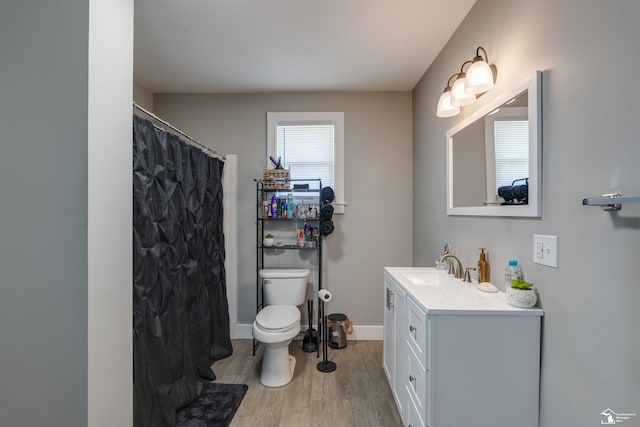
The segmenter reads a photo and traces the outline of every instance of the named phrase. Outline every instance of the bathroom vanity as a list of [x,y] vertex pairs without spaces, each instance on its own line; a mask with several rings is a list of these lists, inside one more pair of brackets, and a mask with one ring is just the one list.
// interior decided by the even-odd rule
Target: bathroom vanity
[[434,268],[406,268],[386,267],[384,271],[385,304],[383,366],[404,425],[415,427],[426,426],[521,427],[538,426],[539,403],[540,335],[542,309],[523,309],[509,305],[503,292],[485,293],[478,290],[476,284],[466,283]]

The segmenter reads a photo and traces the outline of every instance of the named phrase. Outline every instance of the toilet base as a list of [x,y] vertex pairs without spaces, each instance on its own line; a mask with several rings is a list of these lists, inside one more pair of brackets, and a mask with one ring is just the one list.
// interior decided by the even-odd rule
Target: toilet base
[[260,377],[260,383],[267,387],[280,387],[286,385],[292,380],[296,363],[296,358],[290,355],[288,345],[275,347],[268,344],[265,346],[262,365],[262,369]]

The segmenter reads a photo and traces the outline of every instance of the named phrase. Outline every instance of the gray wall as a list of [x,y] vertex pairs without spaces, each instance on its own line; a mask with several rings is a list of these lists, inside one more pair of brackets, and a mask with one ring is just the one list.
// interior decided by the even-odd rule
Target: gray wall
[[[0,146],[0,330],[0,426],[131,426],[131,172],[131,125],[132,1],[120,0],[90,7],[90,0],[55,1],[3,2],[0,10],[0,127],[2,131]],[[96,137],[101,124],[111,133]],[[99,83],[107,94],[94,90]],[[93,310],[92,303],[101,304],[101,310]],[[116,15],[118,24],[108,21]],[[108,23],[110,32],[102,32]],[[109,50],[102,50],[108,40]]]
[[334,293],[334,298],[327,310],[346,313],[357,325],[383,325],[381,277],[385,265],[410,265],[412,253],[412,170],[411,94],[407,92],[393,93],[297,93],[257,94],[154,94],[154,108],[156,113],[204,143],[222,152],[238,154],[238,290],[238,323],[251,324],[255,317],[255,179],[261,177],[266,155],[266,113],[270,111],[345,111],[345,197],[347,204],[344,215],[334,215],[336,231],[326,239],[323,267],[323,285]]
[[[640,71],[640,57],[637,42],[640,38],[640,3],[633,1],[499,1],[479,0],[414,90],[414,264],[431,266],[447,240],[466,265],[476,265],[479,247],[488,247],[493,282],[500,282],[508,258],[521,260],[526,278],[537,285],[545,315],[543,322],[541,398],[541,427],[599,425],[600,412],[610,407],[613,411],[639,414],[627,424],[640,424],[640,319],[637,303],[640,298],[637,263],[640,250],[640,206],[625,205],[619,214],[604,213],[599,207],[581,207],[581,198],[609,192],[640,195],[639,86],[628,81]],[[538,69],[543,70],[543,210],[541,219],[447,217],[445,201],[445,131],[490,98],[491,92],[456,118],[436,119],[436,104],[446,80],[466,60],[472,57],[477,46],[486,47],[490,60],[498,66],[496,94]],[[534,233],[559,235],[559,265],[557,269],[532,264],[532,237]]]
[[88,30],[89,2],[85,0],[68,0],[64,6],[40,0],[36,5],[18,2],[3,6],[0,15],[0,55],[3,59],[0,74],[0,127],[3,133],[0,148],[0,184],[2,199],[0,210],[0,269],[2,276],[0,303],[0,378],[0,424],[45,426],[53,420],[59,425],[81,426],[86,424],[87,402],[87,222],[87,142]]
[[134,101],[140,106],[153,113],[153,94],[148,90],[142,86],[134,82],[133,83],[133,97]]
[[480,119],[470,124],[464,129],[456,133],[454,137],[453,152],[453,186],[454,190],[453,207],[483,206],[487,199],[486,180],[482,178],[486,173],[486,161],[484,120]]

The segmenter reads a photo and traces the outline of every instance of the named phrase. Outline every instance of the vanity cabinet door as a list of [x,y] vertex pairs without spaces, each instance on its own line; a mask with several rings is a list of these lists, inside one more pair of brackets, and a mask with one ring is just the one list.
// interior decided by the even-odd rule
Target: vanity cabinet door
[[406,372],[405,333],[406,323],[405,294],[392,280],[385,277],[384,286],[385,290],[384,323],[383,364],[383,368],[387,377],[397,406],[403,423],[406,423],[406,399],[405,380]]
[[393,301],[395,296],[394,289],[389,280],[385,278],[384,287],[384,309],[383,346],[383,369],[391,386],[393,383],[393,378],[395,361],[394,360],[395,350],[394,335],[395,329]]

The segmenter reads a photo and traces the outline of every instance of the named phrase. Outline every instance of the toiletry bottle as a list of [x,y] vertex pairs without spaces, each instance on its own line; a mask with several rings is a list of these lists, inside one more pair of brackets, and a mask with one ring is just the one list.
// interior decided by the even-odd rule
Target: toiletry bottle
[[276,195],[274,194],[271,199],[271,217],[276,218],[277,216],[277,207],[278,205]]
[[509,260],[507,267],[505,269],[505,290],[511,286],[511,280],[519,277],[523,278],[523,275],[521,267],[516,260]]
[[287,219],[288,217],[288,208],[287,199],[283,199],[282,206],[282,218]]
[[294,218],[294,209],[293,194],[289,192],[288,197],[287,203],[288,209],[288,218]]
[[478,263],[478,283],[486,282],[490,282],[490,278],[489,265],[488,261],[486,259],[485,248],[478,248],[481,250],[480,257]]

